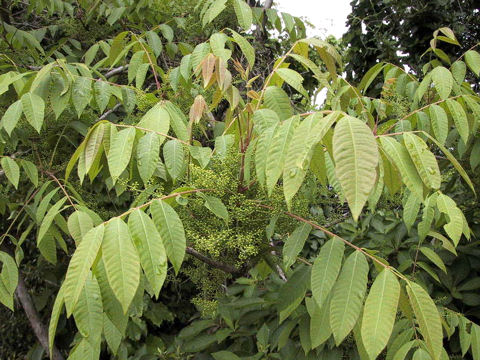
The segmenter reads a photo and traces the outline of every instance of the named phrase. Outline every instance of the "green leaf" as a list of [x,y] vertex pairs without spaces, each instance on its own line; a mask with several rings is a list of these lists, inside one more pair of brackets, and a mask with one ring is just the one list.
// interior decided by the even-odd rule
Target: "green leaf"
[[439,360],[442,348],[443,339],[442,327],[439,313],[435,304],[426,291],[419,285],[412,282],[408,282],[407,291],[415,316],[419,325],[420,331],[424,339],[430,354],[432,356],[432,360]]
[[340,271],[345,247],[343,241],[335,237],[330,240],[323,245],[318,256],[313,264],[311,281],[312,295],[319,307],[327,306],[324,303],[331,291],[336,281]]
[[32,93],[25,93],[21,98],[22,108],[27,120],[34,128],[39,134],[44,120],[45,103],[43,99],[37,95]]
[[375,139],[370,129],[361,120],[351,117],[343,117],[337,124],[334,131],[333,142],[333,155],[335,162],[335,174],[340,184],[353,216],[356,222],[360,213],[374,187],[377,175],[376,170],[378,163],[378,151]]
[[302,76],[297,72],[293,70],[286,68],[279,68],[274,72],[288,84],[300,93],[306,97],[308,97],[308,94],[302,84],[304,80]]
[[431,71],[431,77],[437,91],[441,99],[444,100],[448,98],[452,90],[453,84],[453,76],[449,70],[442,66],[439,66]]
[[38,171],[36,166],[31,162],[27,160],[26,160],[21,159],[20,163],[23,169],[24,169],[27,176],[35,187],[38,187]]
[[276,112],[278,116],[282,121],[287,119],[293,116],[293,112],[288,95],[280,88],[275,86],[269,86],[265,92],[264,99],[264,103],[265,107],[272,110]]
[[134,244],[140,256],[140,262],[147,279],[151,286],[156,297],[158,298],[160,291],[166,277],[167,271],[167,261],[165,249],[161,238],[152,220],[142,211],[138,209],[129,215],[128,227]]
[[143,64],[143,60],[145,55],[145,51],[141,50],[136,52],[132,55],[128,68],[128,83],[131,83],[135,78],[138,70],[141,64]]
[[305,300],[307,307],[308,312],[311,318],[310,321],[310,334],[311,338],[312,348],[313,350],[325,342],[331,336],[332,332],[330,325],[330,301],[331,297],[328,297],[323,305],[319,306],[316,301],[311,298],[306,298]]
[[89,104],[92,97],[92,83],[91,79],[82,76],[78,76],[75,80],[73,84],[72,91],[72,101],[76,111],[79,118],[88,104]]
[[238,22],[242,28],[246,31],[247,31],[251,28],[253,19],[252,11],[250,7],[245,1],[241,0],[233,0],[233,4],[234,10],[238,20]]
[[3,127],[10,137],[13,130],[16,126],[21,116],[23,109],[21,100],[17,100],[8,107],[1,119],[0,124],[0,128]]
[[88,173],[93,164],[95,160],[99,150],[102,144],[102,139],[103,141],[106,125],[100,122],[94,126],[88,134],[85,140],[85,147],[84,151],[85,163],[85,172]]
[[184,258],[186,247],[186,240],[183,225],[178,215],[172,207],[162,200],[157,200],[152,203],[151,207],[151,211],[154,222],[159,232],[165,247],[166,253],[175,270],[176,273],[178,273]]
[[101,295],[99,285],[96,278],[89,272],[80,296],[78,302],[78,306],[76,306],[73,313],[76,325],[83,337],[85,337],[89,343],[93,346],[100,342],[101,336],[101,331],[103,324],[103,312]]
[[18,281],[18,269],[15,260],[10,255],[5,252],[0,251],[0,262],[2,265],[2,269],[0,273],[0,303],[2,303],[10,309],[10,310],[14,311],[14,305],[13,300],[15,291],[17,287]]
[[153,51],[155,57],[158,57],[161,53],[163,49],[162,41],[156,32],[152,30],[145,32],[145,34],[146,38],[149,46],[150,46]]
[[90,270],[96,258],[102,242],[104,233],[104,225],[100,223],[100,225],[89,230],[83,238],[73,255],[68,268],[62,288],[64,288],[64,299],[68,317],[72,313],[76,306],[87,278]]
[[[102,245],[102,256],[108,281],[116,297],[122,306],[123,312],[126,314],[131,303],[134,297],[140,281],[140,260],[135,248],[128,230],[128,226],[119,218],[113,218],[106,224],[104,238]],[[80,245],[85,241],[83,240]]]
[[447,274],[447,270],[444,263],[438,254],[437,254],[431,249],[427,247],[423,246],[418,249],[422,252],[422,254],[425,256],[433,263],[439,268]]
[[66,197],[63,197],[51,207],[50,208],[43,219],[43,220],[40,226],[37,238],[37,245],[38,247],[41,243],[43,238],[46,234],[52,224],[53,221],[56,216],[62,211],[61,208],[64,204],[67,199]]
[[161,134],[167,134],[169,130],[170,126],[170,117],[169,113],[162,104],[158,103],[147,112],[142,118],[138,124],[139,127],[147,129],[157,133],[159,135],[160,143],[161,145],[166,137]]
[[13,185],[18,190],[18,186],[20,177],[20,169],[16,162],[10,157],[9,156],[5,156],[1,158],[0,164],[5,173],[5,174],[7,178]]
[[280,316],[279,322],[282,323],[299,305],[303,300],[308,287],[309,287],[310,271],[310,267],[300,265],[302,266],[297,267],[295,271],[284,285],[279,290],[278,304],[279,318]]
[[168,172],[174,183],[175,183],[182,173],[184,165],[184,151],[182,143],[177,140],[168,140],[163,147],[163,154],[165,166]]
[[128,128],[113,134],[110,139],[110,148],[107,155],[108,166],[113,180],[115,181],[122,173],[126,168],[130,161],[131,156],[135,137],[136,130],[133,128]]
[[77,210],[70,215],[67,222],[68,229],[78,248],[79,243],[81,242],[83,238],[94,226],[92,218],[84,211]]
[[208,23],[212,22],[225,8],[227,6],[225,5],[227,0],[214,0],[203,15],[202,24],[204,28]]
[[330,310],[330,324],[337,347],[350,332],[355,325],[360,314],[367,285],[369,267],[365,256],[359,251],[355,251],[346,260],[333,291]]
[[[255,51],[252,45],[242,36],[236,32],[234,30],[230,29],[232,36],[234,40],[237,44],[247,60],[251,70],[254,66],[255,62]],[[242,1],[240,0],[234,0],[237,1]]]
[[194,160],[198,161],[198,162],[201,168],[203,169],[207,166],[210,161],[212,154],[212,149],[208,147],[192,146],[190,146],[189,149],[190,154]]
[[405,133],[403,136],[406,148],[423,182],[428,187],[434,189],[439,189],[441,182],[441,176],[438,164],[433,154],[429,149],[426,143],[419,137],[411,133]]
[[276,128],[274,133],[267,153],[265,173],[266,177],[266,184],[269,196],[271,196],[272,192],[278,181],[283,171],[287,150],[293,136],[294,131],[299,121],[299,117],[294,116],[286,120],[277,127]]
[[285,242],[283,249],[283,258],[284,265],[287,269],[293,264],[294,264],[298,255],[302,250],[307,239],[312,229],[312,225],[305,223],[300,224],[302,225],[297,226],[293,232],[290,235]]
[[159,135],[152,133],[148,133],[141,138],[138,142],[137,149],[136,148],[137,156],[137,164],[139,173],[142,180],[145,185],[150,179],[154,173],[160,160],[159,151],[160,153],[160,142]]
[[[287,206],[290,207],[293,198],[300,188],[302,184],[309,167],[309,162],[313,152],[308,141],[306,141],[313,132],[314,123],[315,117],[309,116],[301,122],[294,130],[285,158],[283,172],[283,188]],[[303,163],[299,164],[299,159],[303,159]]]
[[121,343],[123,336],[119,330],[106,314],[103,314],[103,334],[105,338],[106,343],[107,343],[109,348],[113,355],[117,355],[118,349]]
[[124,335],[127,327],[129,316],[128,314],[124,314],[123,311],[122,306],[116,297],[108,282],[107,276],[104,265],[102,259],[99,259],[98,263],[96,263],[94,270],[95,277],[97,278],[100,288],[104,312],[109,319],[114,325],[120,333],[120,334]]
[[205,201],[204,205],[208,209],[214,214],[220,218],[226,221],[228,221],[228,211],[226,207],[223,203],[219,198],[198,193]]
[[260,135],[256,143],[255,152],[255,164],[257,179],[258,183],[262,186],[265,186],[266,176],[267,157],[272,141],[273,137],[277,124],[275,124],[264,130]]
[[460,240],[463,231],[464,221],[463,215],[460,209],[456,205],[455,201],[454,201],[449,197],[443,194],[439,194],[437,198],[437,206],[439,211],[447,215],[449,221],[444,227],[445,230],[456,246],[457,246]]
[[480,327],[476,324],[472,323],[471,332],[471,349],[473,360],[480,360]]
[[464,109],[460,103],[454,100],[449,99],[446,100],[446,104],[453,119],[457,130],[461,138],[466,145],[468,141],[470,131],[467,116]]
[[471,71],[475,73],[478,76],[480,76],[480,55],[477,51],[471,50],[470,50],[465,53],[465,60],[467,64]]
[[466,172],[460,164],[447,148],[445,147],[427,133],[426,132],[422,132],[422,133],[435,143],[445,155],[447,158],[452,164],[457,171],[469,186],[472,190],[475,195],[477,193],[476,192],[472,182]]
[[58,292],[55,301],[53,305],[52,312],[50,319],[48,331],[49,349],[49,355],[52,360],[53,356],[53,346],[57,327],[60,316],[61,315],[64,303],[64,287],[62,286]]
[[448,123],[448,117],[445,111],[439,105],[432,104],[429,108],[429,113],[432,126],[433,132],[436,138],[441,144],[445,144],[448,133],[449,128]]
[[409,190],[421,198],[423,198],[423,184],[414,164],[410,157],[408,152],[404,145],[390,137],[381,137],[380,140],[382,148],[395,165],[400,173],[403,181]]
[[98,80],[94,82],[94,86],[95,100],[99,108],[100,112],[102,112],[103,113],[107,106],[110,100],[112,92],[112,88],[111,87],[107,82],[99,80]]
[[405,360],[407,357],[408,352],[409,352],[414,345],[415,345],[416,341],[409,341],[401,346],[394,355],[393,358],[393,360]]
[[421,201],[415,193],[410,192],[405,203],[403,207],[403,220],[408,231],[409,231],[417,219],[418,213],[420,209]]
[[396,277],[389,269],[384,269],[377,277],[371,287],[365,303],[362,322],[361,332],[363,343],[367,352],[371,358],[375,359],[382,351],[386,346],[391,334],[395,320],[400,292],[400,286]]

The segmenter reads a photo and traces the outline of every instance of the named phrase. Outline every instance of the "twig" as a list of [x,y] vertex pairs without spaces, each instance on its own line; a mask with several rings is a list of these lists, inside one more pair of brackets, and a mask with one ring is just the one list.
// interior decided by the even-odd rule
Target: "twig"
[[187,247],[186,249],[186,253],[191,255],[205,263],[221,270],[228,273],[234,274],[238,274],[240,271],[236,268],[232,266],[212,259],[200,253],[191,247]]
[[103,76],[108,79],[109,78],[113,76],[121,73],[125,70],[128,69],[128,65],[123,65],[125,66],[120,66],[109,71]]

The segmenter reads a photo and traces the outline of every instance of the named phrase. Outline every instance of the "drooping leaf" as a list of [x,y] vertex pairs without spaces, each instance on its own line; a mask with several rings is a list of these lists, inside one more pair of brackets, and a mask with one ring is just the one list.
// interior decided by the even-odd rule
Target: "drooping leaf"
[[404,145],[400,143],[391,137],[381,137],[380,140],[382,148],[395,165],[400,173],[403,181],[409,190],[421,198],[423,198],[423,183],[416,169],[415,165],[410,157],[408,152]]
[[336,125],[333,138],[333,155],[335,162],[335,173],[348,203],[353,217],[356,221],[375,184],[376,176],[376,169],[378,162],[378,153],[376,141],[370,129],[361,120],[350,117],[344,117]]
[[453,119],[457,130],[461,138],[466,145],[468,141],[470,131],[467,116],[464,109],[460,103],[451,99],[446,100],[446,104]]
[[313,297],[319,307],[325,306],[324,303],[331,291],[337,279],[341,267],[345,244],[339,238],[333,238],[322,246],[319,255],[315,261],[312,268],[312,273],[311,284]]
[[164,246],[161,238],[152,220],[141,210],[137,209],[129,215],[128,227],[134,244],[140,257],[140,262],[147,279],[151,286],[156,297],[158,298],[161,288],[166,277],[167,269],[167,260]]
[[470,50],[465,53],[465,60],[469,68],[478,76],[480,76],[480,55],[477,51],[473,50]]
[[360,314],[367,285],[368,272],[369,268],[365,256],[359,251],[354,251],[346,260],[342,270],[336,283],[333,292],[330,309],[330,324],[337,347],[350,332],[355,325]]
[[3,127],[10,137],[13,130],[16,126],[22,114],[23,109],[21,100],[17,100],[11,104],[5,112],[0,122],[0,128]]
[[126,168],[130,161],[131,156],[135,137],[135,128],[128,128],[113,134],[110,139],[110,148],[107,155],[107,159],[110,172],[112,179],[116,180],[122,173]]
[[67,223],[68,229],[77,246],[77,247],[83,238],[94,226],[92,218],[85,212],[80,210],[77,210],[69,216]]
[[161,145],[166,137],[161,134],[167,134],[169,130],[170,126],[170,117],[169,113],[164,106],[160,103],[158,103],[147,112],[142,118],[138,124],[138,127],[147,129],[157,133],[159,135],[160,143]]
[[306,97],[308,97],[308,94],[302,84],[304,80],[302,76],[297,72],[291,69],[285,68],[280,68],[276,70],[276,74],[288,84],[300,93]]
[[52,223],[54,219],[61,211],[61,209],[63,205],[67,199],[66,197],[63,197],[50,208],[43,219],[43,220],[40,226],[37,238],[37,246],[41,243],[43,238],[46,234],[52,224]]
[[[132,301],[140,281],[140,260],[129,233],[128,226],[119,218],[113,218],[106,224],[104,237],[102,245],[102,256],[108,281],[115,295],[121,304],[124,313],[126,313]],[[83,240],[80,245],[85,241]]]
[[310,232],[312,230],[312,226],[306,223],[302,223],[292,232],[285,242],[283,250],[283,261],[286,268],[290,267],[295,262],[298,255],[302,250]]
[[281,88],[275,86],[271,86],[266,89],[264,101],[266,108],[270,109],[276,112],[278,116],[282,121],[287,119],[293,116],[293,111],[291,107],[290,100],[288,96]]
[[241,0],[233,0],[233,5],[238,21],[238,22],[242,28],[246,31],[248,31],[252,25],[253,18],[252,13],[252,11],[250,7],[245,1]]
[[419,325],[420,331],[424,339],[430,354],[432,356],[432,360],[436,360],[440,359],[441,350],[443,349],[442,342],[443,335],[441,322],[439,314],[435,304],[426,291],[419,285],[410,281],[407,286],[407,292],[416,318]]
[[88,231],[81,241],[73,255],[68,268],[63,285],[64,291],[64,299],[68,317],[72,313],[77,303],[90,270],[96,258],[102,242],[104,233],[104,225],[102,224]]
[[428,187],[434,189],[439,189],[441,181],[441,177],[439,167],[435,157],[426,144],[421,138],[411,133],[405,133],[403,136],[406,148],[423,182]]
[[437,105],[433,104],[429,108],[429,113],[433,132],[436,138],[442,145],[445,143],[448,133],[448,117],[446,113],[443,108]]
[[297,308],[302,301],[309,285],[310,273],[310,267],[304,266],[299,266],[279,291],[279,299],[278,308],[280,320],[280,324]]
[[137,164],[140,176],[145,185],[148,181],[153,175],[160,159],[159,155],[160,147],[160,142],[159,135],[153,133],[149,133],[140,138],[138,143],[136,151],[137,151]]
[[365,303],[362,322],[361,332],[363,343],[367,352],[371,358],[375,359],[386,346],[392,332],[395,319],[400,292],[400,286],[396,277],[389,269],[384,269],[377,277],[371,287]]
[[12,158],[8,156],[5,156],[1,158],[0,164],[7,178],[12,184],[17,190],[18,188],[20,176],[20,169],[17,163]]
[[24,169],[27,176],[35,187],[39,186],[38,185],[38,170],[36,166],[31,162],[27,160],[21,159],[20,163],[23,169]]
[[[242,52],[246,58],[251,69],[252,69],[255,63],[255,51],[252,45],[242,36],[236,32],[230,29],[233,38],[240,48]],[[239,1],[241,0],[237,0],[235,1]]]
[[330,296],[321,307],[315,300],[311,298],[307,298],[305,299],[307,307],[307,310],[311,318],[310,321],[310,332],[312,348],[313,350],[325,342],[331,336],[332,332],[330,325]]
[[101,295],[99,285],[96,278],[89,272],[78,301],[78,306],[75,307],[73,313],[77,327],[82,335],[94,347],[100,342],[101,336],[101,331],[99,331],[103,325],[103,312]]
[[21,102],[23,111],[28,122],[33,126],[35,130],[39,133],[43,124],[44,119],[45,103],[43,99],[39,96],[35,94],[29,92],[24,94],[21,98]]
[[168,172],[174,183],[180,176],[182,172],[184,164],[184,154],[183,145],[177,140],[168,140],[163,147],[163,155],[166,168]]
[[184,258],[186,246],[186,240],[183,225],[178,215],[173,208],[164,201],[160,200],[152,202],[151,211],[154,222],[160,234],[162,240],[164,244],[167,256],[174,268],[176,273],[178,273]]
[[56,331],[59,319],[63,309],[64,303],[64,287],[62,286],[58,292],[53,305],[52,312],[50,319],[48,331],[49,349],[49,355],[52,359],[53,351],[53,346],[55,338]]
[[73,84],[72,91],[72,101],[76,111],[79,118],[88,104],[89,104],[92,97],[92,83],[91,79],[82,76],[78,76],[75,80]]
[[452,90],[453,84],[453,79],[452,75],[449,70],[442,66],[439,66],[432,70],[431,75],[432,80],[439,95],[442,100],[444,100],[448,98]]

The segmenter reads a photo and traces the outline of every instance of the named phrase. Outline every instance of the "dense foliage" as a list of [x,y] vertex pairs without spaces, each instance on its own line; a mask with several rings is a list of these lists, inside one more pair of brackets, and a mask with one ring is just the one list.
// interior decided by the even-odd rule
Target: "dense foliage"
[[[451,29],[444,27],[432,33],[431,58],[420,67],[424,73],[410,72],[389,62],[376,62],[355,86],[343,78],[343,62],[334,44],[315,38],[305,39],[305,28],[301,20],[261,4],[237,0],[171,1],[46,1],[2,1],[0,100],[0,178],[1,249],[0,253],[1,357],[9,357],[89,359],[109,358],[130,359],[444,359],[467,356],[480,360],[480,264],[478,199],[480,152],[480,98],[471,83],[480,77],[480,55],[475,46],[455,58],[440,50],[444,46],[461,46]],[[328,97],[320,109],[310,102],[314,94],[325,87]],[[372,98],[368,88],[380,81],[382,85]]]
[[477,43],[480,36],[480,4],[474,0],[447,1],[443,0],[394,0],[382,0],[376,1],[352,0],[352,11],[347,20],[348,29],[343,39],[348,48],[347,55],[348,61],[346,71],[350,79],[360,80],[364,73],[378,61],[382,61],[409,66],[416,74],[421,74],[421,67],[426,61],[436,57],[425,52],[429,47],[433,32],[442,27],[448,27],[453,30],[459,40],[459,44],[446,44],[440,49],[432,49],[439,57],[444,52],[453,57],[458,57]]

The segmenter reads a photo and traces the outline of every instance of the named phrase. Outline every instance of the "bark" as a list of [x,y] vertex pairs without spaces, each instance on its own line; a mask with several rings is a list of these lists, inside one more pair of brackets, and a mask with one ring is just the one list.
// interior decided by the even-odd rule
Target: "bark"
[[[29,294],[22,276],[19,273],[18,284],[16,291],[16,295],[20,303],[24,310],[27,317],[36,337],[43,348],[47,354],[49,353],[48,338],[48,333],[47,329],[42,322],[39,315],[34,306],[31,296]],[[63,356],[60,353],[54,345],[53,350],[53,360],[64,360]]]

